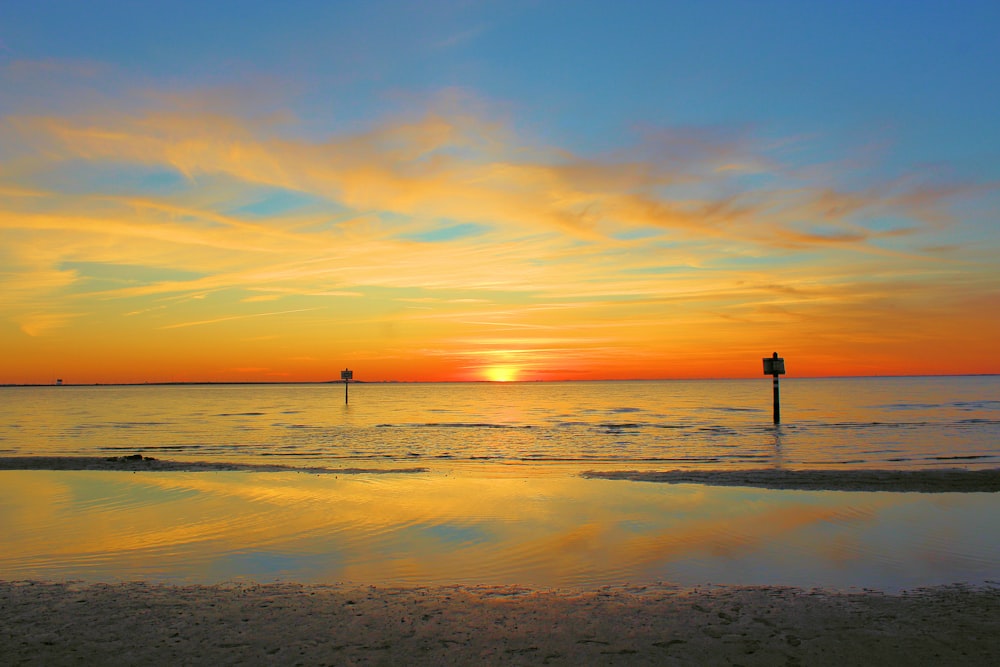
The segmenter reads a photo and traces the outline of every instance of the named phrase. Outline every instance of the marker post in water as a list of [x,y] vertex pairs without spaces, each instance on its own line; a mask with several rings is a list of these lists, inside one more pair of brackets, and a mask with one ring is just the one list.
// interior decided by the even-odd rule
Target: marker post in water
[[778,353],[774,352],[771,358],[763,358],[764,375],[773,375],[773,421],[775,425],[780,424],[780,406],[779,383],[779,375],[785,374],[785,370],[784,359],[778,357]]
[[341,378],[345,385],[345,406],[348,402],[348,389],[349,383],[353,378],[353,371],[349,369],[344,369],[346,370],[341,371]]

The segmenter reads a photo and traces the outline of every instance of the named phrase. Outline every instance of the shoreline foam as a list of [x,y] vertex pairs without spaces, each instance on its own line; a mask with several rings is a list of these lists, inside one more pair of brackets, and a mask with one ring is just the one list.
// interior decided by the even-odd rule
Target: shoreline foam
[[717,587],[686,589],[662,584],[638,587],[607,587],[584,591],[541,591],[515,587],[380,588],[348,585],[236,584],[209,586],[167,586],[139,583],[99,584],[0,582],[0,653],[14,664],[263,664],[475,664],[505,662],[516,664],[811,664],[997,664],[1000,660],[1000,588],[953,586],[919,589],[894,596],[872,591],[844,593],[776,587]]

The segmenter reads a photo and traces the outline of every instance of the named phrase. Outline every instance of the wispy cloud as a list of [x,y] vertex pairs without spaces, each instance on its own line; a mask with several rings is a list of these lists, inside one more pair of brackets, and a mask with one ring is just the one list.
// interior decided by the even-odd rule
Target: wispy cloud
[[[769,329],[790,320],[826,339],[865,328],[871,340],[893,341],[894,308],[915,322],[933,309],[908,301],[900,286],[919,283],[927,294],[953,297],[950,278],[962,273],[980,296],[996,277],[985,248],[968,245],[953,210],[982,186],[907,175],[888,180],[839,173],[837,164],[795,165],[781,140],[757,138],[749,128],[642,128],[638,142],[605,155],[580,155],[564,148],[535,145],[474,100],[444,96],[421,110],[317,140],[300,131],[291,115],[238,115],[227,107],[158,94],[105,110],[92,106],[80,114],[17,115],[2,119],[0,141],[18,147],[17,157],[0,161],[1,302],[8,318],[30,336],[50,335],[73,319],[119,314],[140,328],[160,332],[234,321],[320,311],[333,322],[375,327],[366,344],[375,358],[403,333],[414,340],[413,353],[450,358],[460,368],[482,367],[475,357],[503,356],[541,371],[589,359],[660,354],[672,343],[682,348],[735,335],[730,327],[749,327],[748,337],[767,338]],[[106,265],[122,279],[101,281],[65,267],[81,262]],[[217,317],[190,308],[189,298],[213,295]],[[280,302],[290,308],[247,314],[252,304]],[[163,277],[136,281],[129,266]]]
[[[161,112],[85,120],[61,117],[16,119],[19,132],[33,136],[62,159],[174,169],[192,180],[223,175],[249,184],[307,192],[356,211],[376,211],[431,220],[460,220],[519,229],[545,229],[594,241],[624,228],[653,226],[692,238],[722,237],[767,246],[826,244],[831,238],[863,245],[871,235],[859,232],[834,236],[804,233],[793,227],[805,219],[860,229],[871,215],[897,215],[917,224],[948,219],[945,203],[956,190],[918,184],[875,187],[860,191],[838,191],[826,186],[790,188],[782,184],[740,189],[734,181],[744,172],[761,173],[776,161],[744,138],[682,141],[675,137],[666,143],[666,154],[655,161],[582,159],[563,152],[524,151],[494,120],[430,112],[420,117],[378,125],[369,131],[317,143],[267,136],[274,128],[258,128],[236,117]],[[250,225],[209,212],[203,213],[229,225]],[[679,197],[669,190],[682,185],[698,195]]]
[[319,310],[323,307],[315,307],[289,310],[247,314],[243,315],[235,315],[204,320],[184,322],[161,326],[160,329],[173,329],[214,324],[232,321],[291,314],[295,313]]
[[15,314],[15,320],[18,324],[21,331],[29,336],[35,337],[44,335],[55,329],[67,326],[71,320],[80,315],[79,313],[72,313],[37,311],[28,311]]

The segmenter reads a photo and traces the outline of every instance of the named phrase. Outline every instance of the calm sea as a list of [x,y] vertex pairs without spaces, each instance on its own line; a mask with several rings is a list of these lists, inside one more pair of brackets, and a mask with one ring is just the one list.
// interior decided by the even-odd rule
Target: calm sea
[[1000,466],[1000,376],[894,378],[784,379],[781,384],[782,425],[773,426],[771,379],[749,380],[539,383],[351,384],[346,405],[344,385],[232,385],[29,387],[0,389],[0,455],[115,455],[139,453],[156,458],[338,466],[409,463],[423,468],[448,463],[573,463],[619,467],[863,467],[867,468],[992,467]]
[[772,425],[770,380],[479,384],[354,384],[344,405],[344,385],[138,386],[8,388],[0,390],[0,455],[144,455],[177,460],[218,460],[342,468],[414,468],[423,472],[332,474],[218,472],[0,471],[0,579],[137,580],[213,583],[237,580],[380,584],[518,584],[542,587],[590,587],[611,584],[768,584],[893,590],[954,582],[994,585],[1000,568],[1000,494],[789,491],[587,479],[580,470],[716,467],[860,468],[997,467],[1000,463],[1000,378],[992,377],[876,379],[788,379],[781,381],[783,425]]

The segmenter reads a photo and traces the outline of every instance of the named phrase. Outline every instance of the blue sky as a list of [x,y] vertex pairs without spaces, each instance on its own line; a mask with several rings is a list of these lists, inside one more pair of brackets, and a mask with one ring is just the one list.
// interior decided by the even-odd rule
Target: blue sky
[[107,66],[122,85],[171,84],[177,88],[252,85],[260,78],[271,79],[319,130],[370,117],[374,106],[388,107],[451,87],[473,91],[488,102],[510,106],[526,126],[561,142],[604,148],[642,124],[748,125],[762,132],[844,134],[853,139],[884,135],[914,160],[974,158],[997,141],[994,119],[1000,109],[997,64],[1000,53],[994,30],[1000,11],[994,2],[921,2],[901,2],[302,2],[280,3],[224,2],[11,2],[0,11],[4,62],[62,60]]

